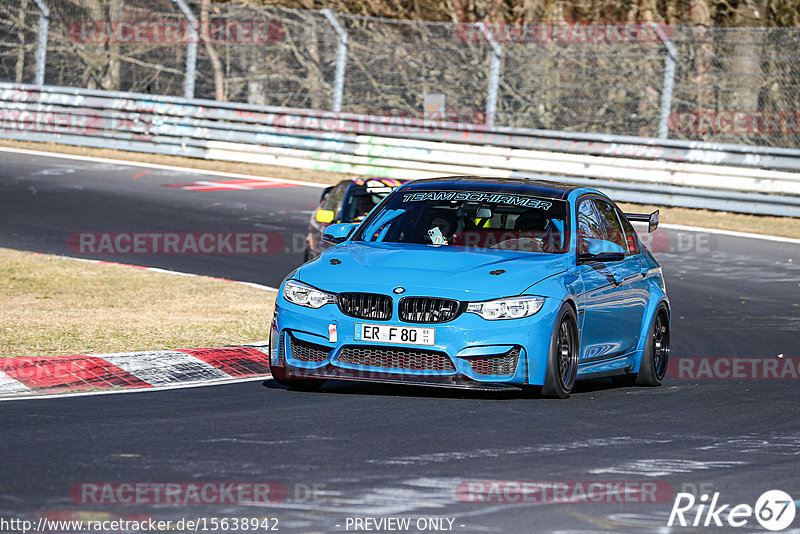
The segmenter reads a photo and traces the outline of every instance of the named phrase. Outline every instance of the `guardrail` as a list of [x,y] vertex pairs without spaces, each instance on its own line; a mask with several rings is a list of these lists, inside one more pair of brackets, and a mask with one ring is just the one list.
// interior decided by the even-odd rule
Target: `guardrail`
[[506,177],[538,177],[597,187],[620,201],[800,217],[800,150],[660,140],[656,139],[503,128],[487,129],[482,125],[434,121],[403,117],[376,116],[257,106],[214,101],[57,87],[0,83],[0,138],[46,142],[211,159],[401,178],[418,178],[454,174],[476,174]]

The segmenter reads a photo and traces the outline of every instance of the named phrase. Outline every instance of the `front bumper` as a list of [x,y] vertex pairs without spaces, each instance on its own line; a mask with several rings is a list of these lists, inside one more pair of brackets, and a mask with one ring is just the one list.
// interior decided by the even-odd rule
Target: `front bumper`
[[[543,384],[554,321],[560,304],[547,301],[538,313],[524,319],[489,321],[471,313],[463,313],[450,322],[430,324],[407,323],[398,319],[396,298],[394,304],[393,320],[373,321],[346,316],[335,303],[316,309],[306,308],[286,301],[279,293],[270,335],[270,362],[274,376],[289,379],[329,379],[426,385],[480,389],[491,389]],[[436,328],[435,344],[431,346],[367,342],[354,339],[355,327],[358,322]],[[366,355],[366,359],[354,359],[353,353]],[[332,328],[337,332],[333,342],[329,334]]]

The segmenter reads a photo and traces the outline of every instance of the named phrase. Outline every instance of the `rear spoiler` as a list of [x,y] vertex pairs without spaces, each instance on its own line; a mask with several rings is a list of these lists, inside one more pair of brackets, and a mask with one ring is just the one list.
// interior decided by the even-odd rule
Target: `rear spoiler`
[[657,210],[649,214],[642,214],[626,213],[624,214],[627,219],[632,222],[646,222],[649,224],[648,228],[648,232],[652,232],[658,227],[659,221],[659,210]]

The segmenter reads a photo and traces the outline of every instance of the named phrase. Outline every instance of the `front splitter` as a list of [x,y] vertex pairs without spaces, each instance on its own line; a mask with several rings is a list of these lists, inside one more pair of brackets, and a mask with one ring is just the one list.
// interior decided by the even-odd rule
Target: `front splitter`
[[373,372],[345,369],[332,366],[327,366],[326,368],[310,373],[302,369],[285,367],[286,377],[290,379],[318,379],[362,382],[431,387],[454,389],[465,389],[483,391],[518,391],[522,388],[518,385],[490,382],[480,382],[461,375],[432,376],[416,375],[405,375],[401,377],[387,373]]

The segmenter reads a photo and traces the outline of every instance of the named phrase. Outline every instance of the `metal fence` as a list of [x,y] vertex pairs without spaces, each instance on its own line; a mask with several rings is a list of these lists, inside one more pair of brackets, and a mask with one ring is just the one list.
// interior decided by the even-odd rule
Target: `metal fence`
[[295,108],[418,117],[443,114],[450,121],[494,126],[650,137],[793,148],[800,145],[800,28],[715,29],[627,23],[580,26],[544,21],[514,25],[425,23],[368,18],[322,11],[294,10],[171,0],[5,0],[0,7],[0,81],[190,97]]

